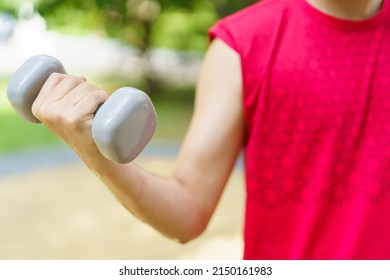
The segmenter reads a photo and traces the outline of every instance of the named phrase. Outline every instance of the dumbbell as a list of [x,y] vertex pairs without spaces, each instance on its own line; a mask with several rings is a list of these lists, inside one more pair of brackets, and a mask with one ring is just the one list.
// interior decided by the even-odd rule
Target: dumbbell
[[[99,107],[95,114],[92,125],[92,134],[94,141],[102,155],[111,160],[118,163],[127,163],[135,159],[142,151],[153,135],[157,124],[157,118],[155,110],[148,95],[140,90],[130,87],[124,87],[117,90],[102,104]],[[47,79],[53,73],[66,73],[62,64],[55,58],[45,55],[35,55],[26,61],[15,73],[11,78],[8,85],[7,93],[9,101],[22,118],[34,123],[41,123],[32,113],[31,109],[33,103]]]

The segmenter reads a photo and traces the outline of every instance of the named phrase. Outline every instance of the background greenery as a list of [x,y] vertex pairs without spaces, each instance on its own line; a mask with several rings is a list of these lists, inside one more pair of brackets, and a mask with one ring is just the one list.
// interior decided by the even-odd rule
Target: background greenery
[[219,18],[223,17],[256,2],[255,0],[81,0],[0,0],[0,11],[6,11],[16,16],[22,3],[32,2],[40,13],[47,20],[49,28],[71,34],[85,34],[94,32],[102,35],[121,39],[122,41],[144,50],[151,46],[171,48],[185,50],[205,50],[207,43],[205,39],[207,29]]
[[[205,52],[207,45],[207,31],[218,19],[256,2],[256,0],[110,0],[9,0],[0,0],[0,12],[6,12],[13,15],[17,19],[22,16],[18,10],[24,2],[32,2],[37,10],[46,20],[49,29],[61,33],[75,35],[94,35],[119,39],[122,43],[131,45],[139,49],[147,64],[148,61],[147,52],[152,48],[166,48],[174,50]],[[181,139],[190,120],[192,109],[194,86],[180,88],[157,79],[152,73],[145,72],[142,79],[134,84],[147,92],[159,92],[158,96],[152,98],[159,117],[159,124],[154,139]],[[4,94],[0,94],[0,128],[1,132],[0,152],[58,142],[45,127],[24,122],[10,107]],[[120,78],[100,77],[95,83],[110,92],[127,83]],[[0,92],[5,93],[8,77],[0,78]],[[109,85],[104,85],[107,78],[111,81]]]

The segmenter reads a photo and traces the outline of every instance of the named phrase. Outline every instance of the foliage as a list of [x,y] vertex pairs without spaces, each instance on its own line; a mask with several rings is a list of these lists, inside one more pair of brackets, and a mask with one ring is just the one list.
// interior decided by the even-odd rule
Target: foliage
[[206,31],[216,20],[256,2],[255,0],[137,0],[44,0],[0,0],[0,11],[10,13],[17,16],[22,5],[26,3],[32,3],[36,8],[47,20],[50,28],[73,34],[97,33],[102,35],[121,39],[124,42],[139,47],[142,51],[152,46],[179,49],[204,50],[207,44]]
[[138,47],[142,50],[147,50],[150,46],[180,49],[204,50],[207,44],[206,35],[207,29],[219,18],[238,10],[257,1],[254,0],[135,0],[54,0],[0,0],[0,11],[10,12],[17,16],[19,7],[24,3],[33,3],[38,10],[47,20],[50,28],[73,34],[97,33],[106,36],[118,38],[124,42]]
[[17,0],[0,0],[0,12],[12,14],[13,16],[17,16],[18,10],[22,5],[24,3],[28,2],[35,3],[36,1]]

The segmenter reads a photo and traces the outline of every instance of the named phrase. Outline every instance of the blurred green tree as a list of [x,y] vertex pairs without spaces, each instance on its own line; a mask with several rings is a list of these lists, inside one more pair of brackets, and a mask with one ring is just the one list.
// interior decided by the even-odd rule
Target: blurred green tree
[[0,0],[0,13],[6,13],[11,14],[15,16],[17,15],[18,8],[26,1],[24,0]]
[[[0,9],[10,11],[17,15],[17,10],[23,2],[33,3],[38,11],[47,21],[47,25],[51,29],[70,34],[78,34],[95,33],[105,36],[119,39],[123,42],[139,49],[144,58],[144,69],[147,69],[148,59],[146,53],[152,47],[156,47],[180,50],[205,51],[207,44],[207,29],[218,19],[256,2],[255,0],[122,0],[0,0]],[[145,80],[148,92],[155,92],[155,87],[160,86],[154,76],[144,72]]]
[[[127,43],[135,46],[142,50],[146,50],[151,46],[172,48],[177,49],[204,50],[207,44],[205,37],[207,29],[219,18],[234,12],[256,2],[255,0],[132,0],[85,0],[81,1],[73,0],[34,0],[37,10],[48,20],[48,26],[69,32],[87,32],[101,32],[108,36],[118,38]],[[16,6],[24,0],[2,0],[10,6]]]

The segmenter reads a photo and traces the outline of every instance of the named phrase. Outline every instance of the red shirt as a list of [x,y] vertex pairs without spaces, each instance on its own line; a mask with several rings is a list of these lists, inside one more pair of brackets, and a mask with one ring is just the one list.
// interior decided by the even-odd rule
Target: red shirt
[[264,0],[218,22],[210,31],[211,38],[217,37],[224,41],[240,55],[242,67],[244,109],[246,129],[245,156],[247,192],[244,259],[390,259],[390,14],[390,0],[385,0],[381,11],[370,19],[361,21],[349,21],[335,18],[318,11],[303,0]]

